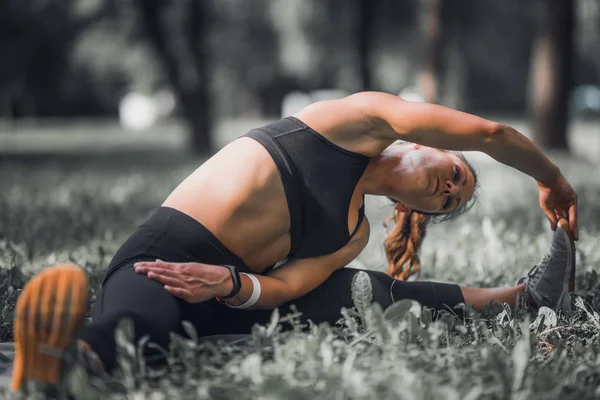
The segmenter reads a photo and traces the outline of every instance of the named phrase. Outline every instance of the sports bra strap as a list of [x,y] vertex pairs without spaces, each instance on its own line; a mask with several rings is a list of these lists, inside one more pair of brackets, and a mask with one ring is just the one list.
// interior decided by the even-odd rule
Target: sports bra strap
[[365,207],[363,202],[363,206],[359,209],[359,214],[356,226],[354,230],[350,236],[351,239],[356,233],[360,227],[364,218],[365,211]]

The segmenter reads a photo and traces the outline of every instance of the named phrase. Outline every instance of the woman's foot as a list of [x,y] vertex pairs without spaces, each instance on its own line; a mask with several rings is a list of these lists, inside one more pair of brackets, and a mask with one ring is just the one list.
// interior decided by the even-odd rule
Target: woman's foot
[[531,306],[537,308],[544,306],[567,313],[571,310],[570,293],[574,292],[575,272],[575,245],[570,233],[567,219],[561,218],[553,235],[551,244],[548,251],[539,263],[531,269],[527,276],[520,279],[518,283],[524,283],[526,287],[525,292],[520,305]]
[[88,292],[88,281],[84,271],[77,266],[64,264],[45,269],[32,278],[24,288],[17,303],[14,325],[15,355],[12,382],[12,391],[24,391],[28,382],[47,384],[51,387],[59,384],[62,376],[63,356],[68,347],[72,346],[77,333],[83,325],[87,308]]

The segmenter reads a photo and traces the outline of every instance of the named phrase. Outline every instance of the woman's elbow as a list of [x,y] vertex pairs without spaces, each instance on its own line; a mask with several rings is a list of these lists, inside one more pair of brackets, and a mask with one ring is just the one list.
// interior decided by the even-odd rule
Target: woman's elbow
[[302,296],[300,296],[296,294],[290,289],[280,293],[279,294],[274,300],[275,305],[274,308],[283,306],[288,303],[293,301]]
[[293,294],[292,288],[287,284],[282,281],[277,289],[268,294],[265,308],[270,309],[274,309],[282,306],[296,298]]
[[505,124],[493,121],[487,121],[484,125],[482,130],[483,140],[483,151],[490,146],[503,142],[508,131],[508,126]]

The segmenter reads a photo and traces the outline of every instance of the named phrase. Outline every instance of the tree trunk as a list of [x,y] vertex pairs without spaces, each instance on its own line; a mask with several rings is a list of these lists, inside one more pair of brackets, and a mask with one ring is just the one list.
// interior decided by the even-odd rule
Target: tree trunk
[[418,81],[419,90],[426,102],[433,103],[437,101],[439,94],[439,83],[440,57],[440,42],[439,33],[441,29],[441,7],[440,0],[421,0],[421,23],[424,43],[423,48],[423,66]]
[[374,2],[378,0],[359,0],[359,5],[357,9],[358,25],[358,47],[359,69],[361,84],[361,91],[367,91],[373,89],[371,61],[371,50],[373,26]]
[[180,95],[183,106],[183,112],[190,130],[190,142],[191,150],[194,154],[206,156],[211,155],[215,151],[215,147],[212,135],[212,120],[210,110],[210,101],[205,90],[194,90],[192,93]]
[[571,84],[571,77],[573,50],[574,0],[543,0],[543,7],[538,24],[538,35],[535,46],[532,70],[533,74],[533,130],[535,142],[544,148],[561,149],[568,149],[567,139],[569,114],[568,109],[568,101]]
[[[186,5],[186,3],[173,3],[160,0],[138,0],[136,4],[140,11],[143,28],[151,44],[164,68],[169,81],[176,93],[181,106],[183,115],[190,129],[190,148],[195,154],[204,155],[210,155],[215,151],[212,135],[212,124],[210,104],[210,96],[208,58],[208,47],[206,41],[206,26],[207,22],[205,5],[206,1],[200,1],[190,0],[187,4],[188,8],[184,14],[186,19],[179,24],[170,24],[181,27],[181,32],[171,32],[165,25],[162,19],[166,14],[165,9],[169,7]],[[185,45],[176,48],[184,48],[185,54],[178,54],[170,43],[173,35],[181,35],[180,41]]]
[[207,0],[198,1],[196,0],[190,0],[189,5],[190,23],[186,36],[189,40],[189,45],[194,63],[197,78],[196,85],[191,95],[194,99],[189,102],[188,117],[192,130],[192,139],[191,143],[193,151],[197,154],[207,153],[211,153],[215,150],[213,141],[212,132],[213,125],[211,109],[210,92],[210,62],[207,35],[208,37],[208,19],[206,7]]

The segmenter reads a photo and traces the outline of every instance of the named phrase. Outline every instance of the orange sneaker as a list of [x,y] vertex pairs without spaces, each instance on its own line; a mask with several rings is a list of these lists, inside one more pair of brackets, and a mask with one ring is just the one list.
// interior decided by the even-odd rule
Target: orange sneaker
[[88,293],[88,282],[85,272],[80,268],[74,265],[63,264],[45,269],[32,278],[24,288],[17,303],[14,324],[15,357],[12,380],[12,390],[16,392],[24,391],[27,382],[45,383],[51,387],[59,384],[62,376],[63,354],[75,339],[77,333],[83,325],[87,309]]

